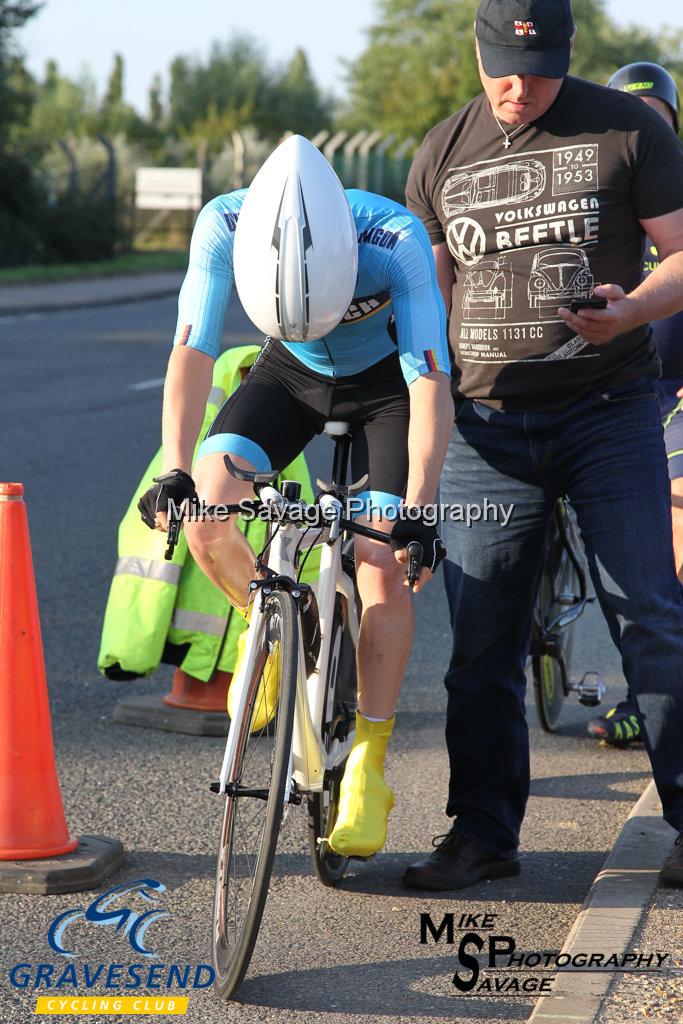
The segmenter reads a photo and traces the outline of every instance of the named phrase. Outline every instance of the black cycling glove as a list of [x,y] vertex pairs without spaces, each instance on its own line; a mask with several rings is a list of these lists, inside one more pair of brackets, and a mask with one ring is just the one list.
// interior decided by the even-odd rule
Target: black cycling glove
[[191,501],[196,498],[195,484],[191,476],[179,469],[173,469],[169,473],[153,478],[154,486],[150,487],[138,501],[138,508],[145,523],[150,529],[155,529],[155,520],[157,512],[167,512],[170,499],[179,507],[186,498]]
[[391,549],[395,551],[406,548],[410,542],[415,541],[420,543],[423,550],[422,565],[434,573],[440,563],[446,555],[446,550],[435,526],[428,526],[419,518],[412,519],[402,518],[396,521],[390,536]]

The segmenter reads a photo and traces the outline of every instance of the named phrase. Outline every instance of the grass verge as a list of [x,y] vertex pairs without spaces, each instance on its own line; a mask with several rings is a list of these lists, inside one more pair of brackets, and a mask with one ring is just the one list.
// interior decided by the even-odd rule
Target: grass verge
[[75,279],[106,277],[126,274],[147,273],[156,271],[183,270],[187,265],[187,251],[147,251],[129,253],[104,261],[60,264],[30,265],[20,267],[0,268],[0,286],[7,285],[65,281]]

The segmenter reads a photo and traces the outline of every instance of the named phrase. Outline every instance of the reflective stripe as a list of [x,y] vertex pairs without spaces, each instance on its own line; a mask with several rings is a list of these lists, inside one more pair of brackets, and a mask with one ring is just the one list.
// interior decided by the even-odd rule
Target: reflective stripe
[[211,635],[223,637],[229,618],[219,616],[176,609],[171,620],[171,627],[190,632],[201,632]]
[[182,569],[181,565],[159,560],[147,559],[135,556],[120,557],[117,562],[114,575],[120,575],[124,574],[140,576],[149,579],[167,582],[175,585],[179,582]]
[[228,396],[222,388],[215,386],[210,390],[207,402],[214,405],[222,406]]

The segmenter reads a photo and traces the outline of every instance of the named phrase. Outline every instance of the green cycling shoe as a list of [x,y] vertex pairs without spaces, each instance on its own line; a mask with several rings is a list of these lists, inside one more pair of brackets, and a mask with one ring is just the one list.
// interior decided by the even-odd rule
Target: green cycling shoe
[[609,710],[605,715],[594,718],[589,721],[587,727],[589,734],[599,739],[606,745],[624,748],[635,742],[642,742],[640,723],[634,705],[628,701],[624,701]]

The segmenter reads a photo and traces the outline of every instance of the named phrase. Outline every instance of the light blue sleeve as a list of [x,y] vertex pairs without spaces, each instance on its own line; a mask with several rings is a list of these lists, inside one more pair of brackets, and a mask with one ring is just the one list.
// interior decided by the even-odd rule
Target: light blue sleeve
[[178,299],[178,319],[173,343],[197,349],[216,359],[219,354],[223,323],[233,285],[233,253],[234,231],[244,191],[218,197],[206,205],[199,215],[192,234],[188,268]]
[[387,286],[391,297],[396,319],[398,346],[402,370],[408,386],[423,374],[441,371],[450,376],[450,361],[447,337],[445,308],[438,286],[433,255],[427,232],[418,219],[411,216],[409,223],[402,228],[400,241],[393,250],[387,273]]

